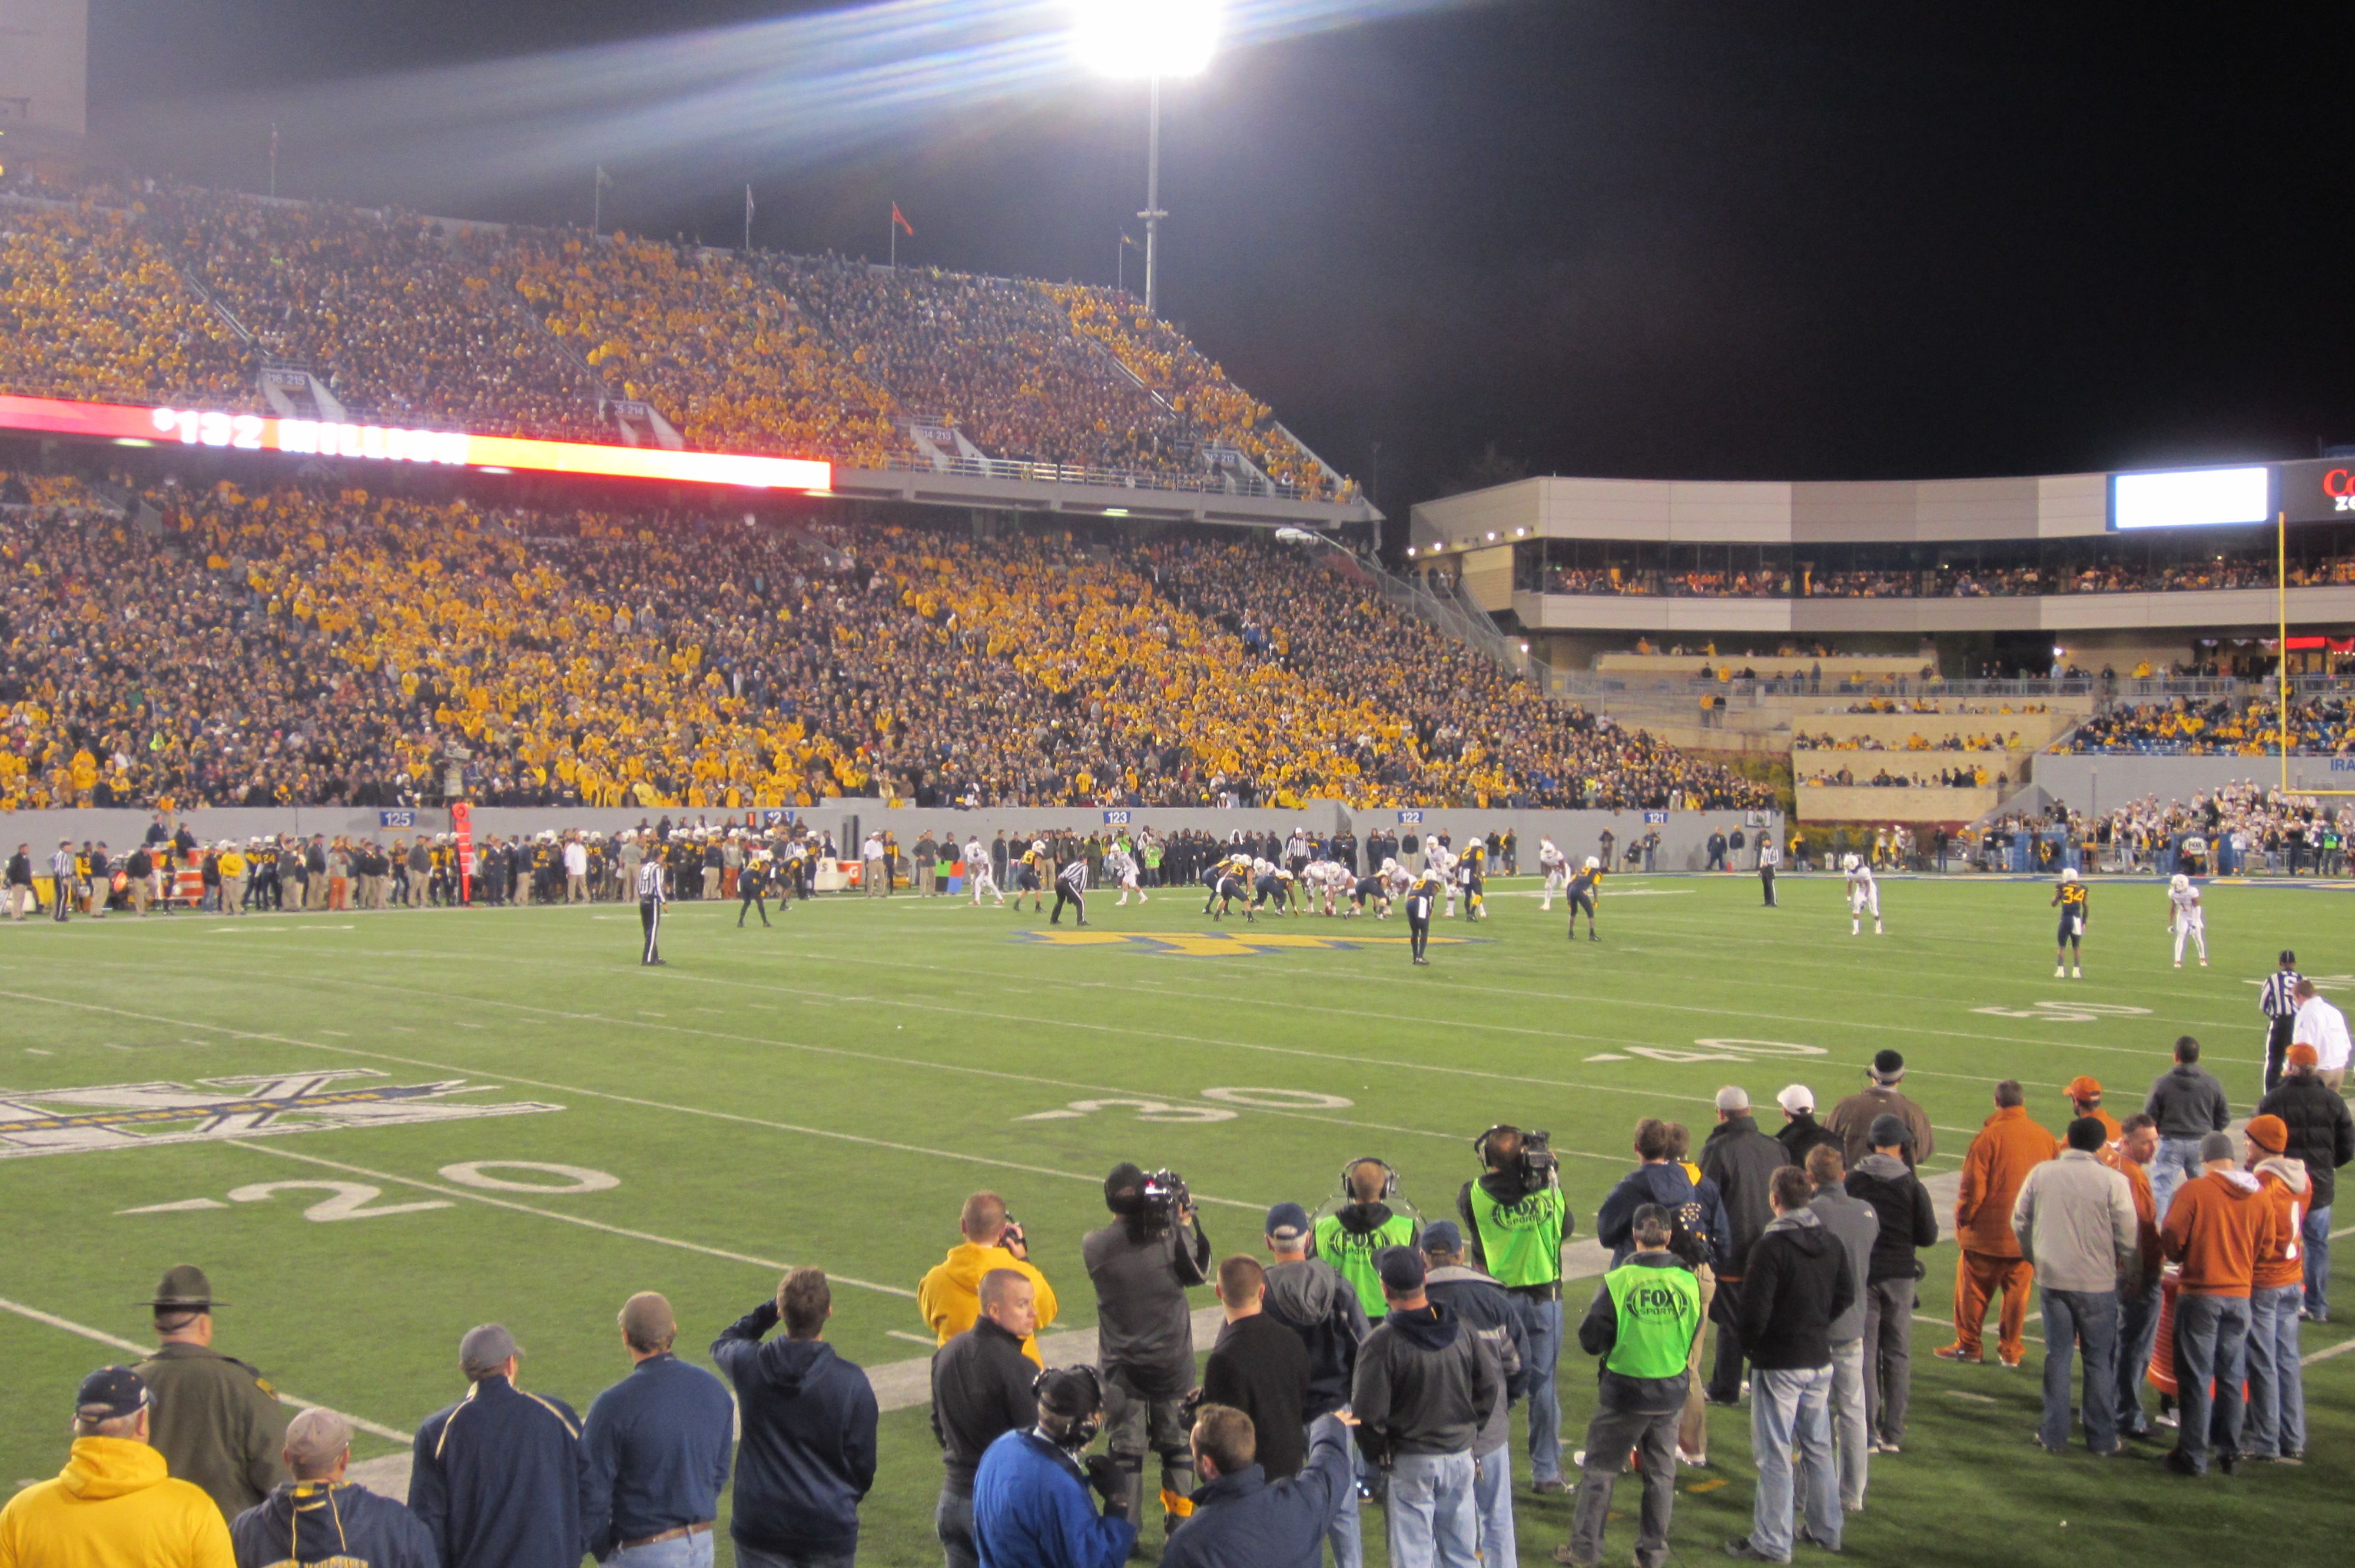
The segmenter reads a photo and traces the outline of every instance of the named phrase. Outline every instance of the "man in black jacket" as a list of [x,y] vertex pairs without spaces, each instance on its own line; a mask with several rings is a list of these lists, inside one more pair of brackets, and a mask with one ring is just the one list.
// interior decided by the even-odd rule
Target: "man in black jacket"
[[[873,1484],[877,1462],[878,1403],[867,1375],[821,1340],[831,1309],[830,1289],[822,1269],[800,1266],[784,1275],[775,1296],[725,1330],[711,1347],[711,1357],[736,1390],[741,1425],[730,1531],[740,1568],[851,1568],[858,1542],[858,1505]],[[787,1338],[764,1344],[762,1339],[782,1319]]]
[[[1303,1414],[1311,1421],[1348,1405],[1359,1349],[1369,1332],[1369,1320],[1355,1289],[1326,1261],[1307,1256],[1311,1221],[1304,1206],[1286,1202],[1271,1207],[1265,1222],[1265,1243],[1272,1260],[1265,1267],[1264,1312],[1299,1338],[1309,1359],[1309,1386]],[[1357,1568],[1362,1558],[1358,1489],[1353,1486],[1343,1489],[1326,1534],[1337,1568]]]
[[1264,1312],[1265,1272],[1257,1260],[1239,1254],[1220,1263],[1217,1289],[1226,1319],[1204,1368],[1202,1385],[1205,1401],[1241,1411],[1252,1423],[1254,1458],[1268,1481],[1282,1480],[1298,1472],[1306,1459],[1306,1406],[1310,1378],[1309,1356],[1297,1335]]
[[1111,1454],[1124,1476],[1124,1517],[1141,1524],[1142,1476],[1148,1446],[1159,1457],[1166,1526],[1172,1531],[1190,1511],[1194,1478],[1181,1403],[1196,1385],[1188,1287],[1207,1281],[1210,1249],[1190,1202],[1170,1213],[1146,1202],[1144,1172],[1133,1163],[1122,1163],[1105,1178],[1105,1202],[1115,1222],[1085,1236],[1082,1254],[1098,1298],[1100,1363],[1104,1386],[1105,1428]]
[[1440,1221],[1425,1229],[1420,1244],[1426,1263],[1426,1298],[1453,1310],[1466,1328],[1496,1354],[1502,1378],[1491,1409],[1473,1444],[1476,1507],[1479,1521],[1479,1552],[1483,1563],[1518,1563],[1511,1487],[1508,1409],[1527,1386],[1533,1307],[1524,1298],[1508,1291],[1494,1277],[1465,1263],[1462,1234],[1454,1222]]
[[2312,1321],[2328,1321],[2327,1289],[2329,1262],[2329,1242],[2337,1170],[2355,1159],[2355,1124],[2345,1098],[2319,1078],[2317,1053],[2312,1044],[2292,1044],[2286,1052],[2286,1075],[2260,1103],[2257,1113],[2279,1117],[2289,1129],[2285,1157],[2303,1161],[2310,1182],[2310,1207],[2301,1222],[2305,1288],[2302,1316]]
[[933,1355],[931,1372],[932,1431],[943,1450],[944,1478],[934,1520],[947,1568],[977,1568],[978,1553],[973,1532],[973,1480],[985,1451],[1003,1433],[1028,1429],[1037,1421],[1036,1368],[1022,1351],[1024,1343],[1036,1330],[1035,1290],[1029,1279],[1013,1268],[986,1272],[978,1285],[979,1315],[972,1329],[954,1337]]
[[1847,1192],[1872,1206],[1880,1221],[1864,1284],[1866,1416],[1873,1452],[1900,1453],[1910,1394],[1911,1320],[1919,1280],[1923,1272],[1916,1253],[1937,1243],[1939,1234],[1934,1206],[1924,1186],[1902,1157],[1908,1131],[1902,1118],[1885,1113],[1875,1118],[1870,1129],[1870,1150],[1846,1177]]
[[468,1331],[460,1343],[461,1367],[471,1384],[467,1396],[425,1420],[414,1438],[407,1507],[430,1535],[442,1568],[577,1568],[587,1549],[583,1516],[591,1488],[577,1416],[563,1401],[522,1391],[515,1385],[522,1353],[505,1327],[486,1323]]
[[1812,1090],[1804,1085],[1795,1084],[1786,1086],[1777,1095],[1777,1103],[1785,1114],[1785,1124],[1774,1136],[1784,1148],[1787,1163],[1804,1168],[1809,1150],[1819,1145],[1842,1148],[1840,1136],[1828,1130],[1816,1118],[1816,1104]]
[[[1704,1176],[1714,1182],[1725,1211],[1728,1230],[1724,1266],[1718,1271],[1717,1288],[1710,1316],[1723,1330],[1737,1321],[1750,1250],[1773,1217],[1768,1187],[1774,1172],[1788,1163],[1783,1146],[1757,1128],[1745,1089],[1729,1085],[1716,1095],[1719,1123],[1704,1142],[1700,1163]],[[1737,1334],[1721,1331],[1706,1395],[1710,1404],[1730,1406],[1740,1403],[1744,1349]]]
[[1470,1563],[1478,1552],[1472,1447],[1504,1381],[1494,1354],[1449,1308],[1427,1299],[1423,1258],[1400,1246],[1380,1255],[1380,1276],[1389,1313],[1361,1348],[1352,1393],[1358,1443],[1368,1459],[1389,1473],[1386,1512],[1391,1563],[1398,1568]]
[[1813,1192],[1804,1171],[1786,1167],[1773,1172],[1769,1193],[1774,1217],[1750,1252],[1736,1325],[1741,1342],[1753,1366],[1753,1442],[1759,1475],[1751,1533],[1726,1543],[1726,1553],[1739,1560],[1788,1563],[1794,1541],[1794,1449],[1806,1481],[1806,1524],[1795,1537],[1837,1553],[1844,1521],[1831,1444],[1829,1399],[1833,1380],[1830,1332],[1833,1320],[1852,1305],[1859,1290],[1847,1250],[1808,1206]]
[[2179,1036],[2174,1046],[2175,1065],[2154,1083],[2144,1110],[2157,1120],[2160,1144],[2151,1169],[2154,1202],[2159,1222],[2163,1224],[2172,1194],[2179,1185],[2201,1175],[2200,1143],[2209,1133],[2224,1131],[2231,1119],[2227,1099],[2220,1083],[2198,1065],[2201,1047],[2194,1036]]

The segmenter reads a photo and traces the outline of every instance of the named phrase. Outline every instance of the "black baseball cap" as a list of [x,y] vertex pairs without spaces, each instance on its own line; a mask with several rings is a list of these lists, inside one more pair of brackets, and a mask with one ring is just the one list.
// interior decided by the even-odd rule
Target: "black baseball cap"
[[107,1366],[89,1374],[79,1386],[74,1412],[77,1419],[91,1422],[112,1420],[133,1414],[153,1403],[149,1388],[137,1372],[128,1366]]

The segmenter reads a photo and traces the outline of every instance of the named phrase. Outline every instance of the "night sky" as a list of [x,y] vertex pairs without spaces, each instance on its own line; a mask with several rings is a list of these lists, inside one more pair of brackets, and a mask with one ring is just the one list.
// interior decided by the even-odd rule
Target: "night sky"
[[[1704,478],[1935,477],[2311,455],[2318,441],[2355,440],[2355,11],[2318,8],[1624,3],[1381,4],[1374,20],[1335,26],[1336,0],[1298,0],[1324,24],[1302,37],[1229,47],[1202,78],[1167,91],[1162,309],[1335,465],[1369,478],[1391,513],[1459,482],[1488,447],[1533,472]],[[477,217],[586,221],[593,162],[613,169],[608,223],[735,244],[749,179],[762,246],[882,255],[891,200],[916,224],[900,260],[1106,283],[1144,193],[1144,88],[1081,79],[1055,63],[1012,80],[994,70],[1054,6],[995,0],[878,7],[859,23],[944,16],[948,25],[886,48],[932,53],[913,101],[877,110],[899,60],[876,59],[837,110],[806,78],[776,91],[774,123],[755,130],[695,99],[761,38],[800,51],[799,32],[677,36],[821,12],[823,6],[710,0],[92,0],[91,129],[136,167],[254,190],[266,180],[267,125],[282,122],[281,191]],[[526,137],[503,107],[528,96],[537,114]],[[660,123],[654,147],[625,128]]]

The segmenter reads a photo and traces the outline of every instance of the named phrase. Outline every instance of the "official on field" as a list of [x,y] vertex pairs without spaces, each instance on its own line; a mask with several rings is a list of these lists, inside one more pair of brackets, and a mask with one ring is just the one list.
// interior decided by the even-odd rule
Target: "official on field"
[[666,963],[659,955],[658,936],[663,908],[666,903],[663,866],[658,857],[649,856],[639,865],[636,885],[644,935],[643,965],[656,966]]
[[2264,981],[2260,998],[2261,1012],[2267,1021],[2267,1038],[2263,1081],[2266,1094],[2276,1088],[2285,1074],[2286,1054],[2294,1036],[2294,1027],[2299,1003],[2295,991],[2303,977],[2296,971],[2295,951],[2285,949],[2279,953],[2277,970]]
[[563,1401],[523,1392],[514,1385],[521,1351],[506,1328],[491,1323],[469,1330],[460,1344],[461,1367],[471,1384],[465,1397],[425,1420],[414,1439],[408,1506],[433,1537],[441,1568],[578,1568],[587,1546],[583,1515],[593,1490],[578,1417]]
[[133,1369],[151,1393],[153,1404],[151,1444],[164,1457],[173,1476],[206,1490],[229,1520],[259,1503],[287,1476],[281,1458],[290,1413],[255,1368],[212,1350],[214,1300],[207,1275],[197,1266],[182,1265],[167,1270],[150,1302],[160,1348]]

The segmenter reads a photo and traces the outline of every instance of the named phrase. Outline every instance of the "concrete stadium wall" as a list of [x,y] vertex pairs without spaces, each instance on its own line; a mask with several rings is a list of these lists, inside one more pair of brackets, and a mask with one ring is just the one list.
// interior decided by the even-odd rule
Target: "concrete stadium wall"
[[[1800,785],[1796,789],[1799,818],[1806,822],[1864,821],[1881,822],[1970,822],[1995,808],[2001,796],[1997,788],[1943,788],[1834,787]],[[1873,754],[1843,753],[1845,757]]]
[[[2036,758],[2034,780],[2051,796],[2083,811],[2106,810],[2147,796],[2182,800],[2242,780],[2275,787],[2282,779],[2282,763],[2275,757],[2050,754]],[[2355,758],[2291,757],[2287,774],[2292,787],[2355,791]]]

